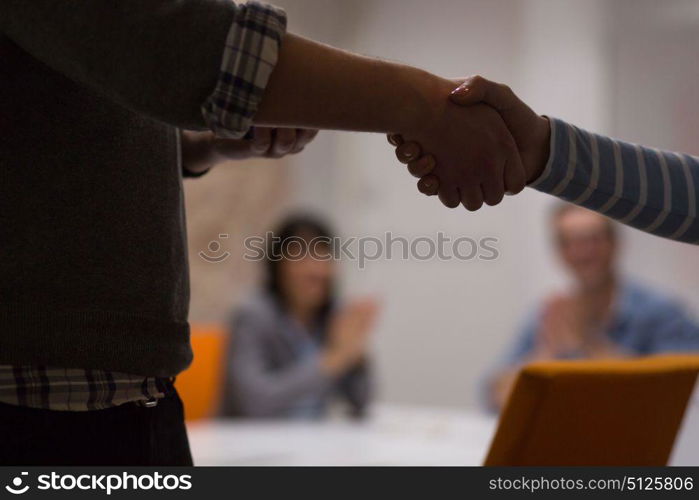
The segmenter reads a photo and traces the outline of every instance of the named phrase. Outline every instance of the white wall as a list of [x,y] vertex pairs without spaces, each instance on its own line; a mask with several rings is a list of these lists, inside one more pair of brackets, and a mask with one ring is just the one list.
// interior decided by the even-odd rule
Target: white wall
[[[655,147],[699,155],[699,67],[697,56],[699,52],[699,3],[692,0],[676,0],[661,3],[650,0],[625,0],[614,3],[614,25],[620,34],[615,41],[611,72],[614,82],[612,108],[613,134],[626,140]],[[630,273],[641,275],[646,281],[679,297],[695,312],[699,312],[699,252],[695,246],[677,244],[629,229],[625,233],[628,258],[624,262],[625,269]]]
[[[318,144],[290,163],[297,206],[314,208],[330,215],[344,236],[380,235],[387,231],[410,238],[442,231],[451,236],[496,236],[501,257],[496,262],[405,262],[398,260],[372,262],[363,272],[353,263],[344,263],[348,295],[370,292],[383,296],[384,312],[375,340],[375,355],[382,400],[466,407],[476,405],[476,381],[510,341],[520,317],[548,291],[564,282],[549,250],[545,220],[552,198],[531,191],[473,215],[461,209],[451,211],[416,192],[413,180],[396,162],[382,135],[324,133]],[[370,0],[354,1],[286,0],[278,3],[288,8],[291,29],[350,50],[400,60],[448,76],[480,73],[511,84],[535,109],[605,133],[628,133],[649,141],[664,129],[671,115],[662,115],[662,122],[635,129],[630,110],[641,104],[631,97],[612,105],[618,84],[645,63],[640,52],[626,63],[620,76],[617,58],[635,52],[623,46],[626,34],[608,28],[620,9],[633,9],[634,1],[618,6],[599,0],[476,0],[466,1]],[[680,294],[699,309],[696,249],[637,234],[629,234],[625,267]],[[647,80],[645,98],[654,97],[654,80]],[[653,61],[659,63],[666,54],[661,50]]]

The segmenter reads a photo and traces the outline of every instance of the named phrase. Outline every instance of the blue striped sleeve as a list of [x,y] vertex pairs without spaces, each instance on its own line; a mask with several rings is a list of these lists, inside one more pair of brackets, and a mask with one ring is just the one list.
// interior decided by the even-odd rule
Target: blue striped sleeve
[[684,154],[662,151],[617,140],[588,132],[558,119],[549,118],[551,126],[550,157],[541,176],[528,185],[538,190],[601,213],[630,226],[662,237],[699,245],[699,221],[697,217],[697,199],[699,195],[699,158]]

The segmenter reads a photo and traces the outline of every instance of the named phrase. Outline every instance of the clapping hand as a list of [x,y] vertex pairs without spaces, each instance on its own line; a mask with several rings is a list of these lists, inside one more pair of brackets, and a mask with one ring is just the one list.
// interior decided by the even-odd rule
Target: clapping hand
[[379,310],[379,305],[377,301],[371,298],[365,298],[356,300],[345,306],[334,314],[330,324],[328,344],[321,358],[321,368],[330,375],[337,375],[345,372],[363,359],[368,348],[370,334],[376,320]]

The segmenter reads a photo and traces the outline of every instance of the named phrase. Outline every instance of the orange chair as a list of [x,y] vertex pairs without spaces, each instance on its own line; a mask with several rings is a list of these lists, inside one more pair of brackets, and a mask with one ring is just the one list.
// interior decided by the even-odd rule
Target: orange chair
[[669,355],[627,360],[566,361],[536,363],[524,367],[516,382],[511,396],[503,412],[484,465],[529,466],[567,466],[590,465],[629,466],[666,466],[699,371],[699,355]]
[[194,357],[193,362],[189,368],[177,376],[175,385],[184,404],[186,420],[191,421],[214,416],[217,410],[223,386],[224,352],[227,334],[223,327],[216,325],[192,326],[191,341]]

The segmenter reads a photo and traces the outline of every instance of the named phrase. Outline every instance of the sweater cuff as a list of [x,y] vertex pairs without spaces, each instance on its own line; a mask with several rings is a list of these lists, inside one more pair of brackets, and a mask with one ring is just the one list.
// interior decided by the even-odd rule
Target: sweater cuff
[[236,15],[226,40],[219,76],[215,89],[202,106],[202,113],[209,128],[219,137],[238,139],[243,137],[251,126],[270,76],[277,62],[279,49],[282,38],[286,31],[286,15],[284,11],[275,7],[254,2],[249,2],[237,7]]
[[550,125],[550,132],[549,157],[545,167],[540,176],[528,184],[527,186],[549,194],[554,194],[553,192],[566,177],[567,169],[567,161],[564,156],[567,149],[562,142],[568,139],[565,133],[565,128],[566,124],[557,118],[547,117]]

